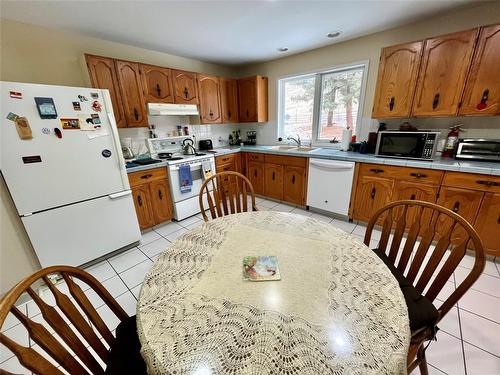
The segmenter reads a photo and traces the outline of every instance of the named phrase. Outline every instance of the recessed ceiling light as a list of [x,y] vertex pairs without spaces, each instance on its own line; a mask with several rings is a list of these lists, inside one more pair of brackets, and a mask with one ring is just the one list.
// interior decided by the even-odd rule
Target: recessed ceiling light
[[279,50],[277,51],[281,52],[285,52],[289,50],[288,47],[281,47],[277,49]]
[[335,32],[331,32],[326,35],[329,38],[335,38],[341,35],[342,33],[342,31],[333,31]]

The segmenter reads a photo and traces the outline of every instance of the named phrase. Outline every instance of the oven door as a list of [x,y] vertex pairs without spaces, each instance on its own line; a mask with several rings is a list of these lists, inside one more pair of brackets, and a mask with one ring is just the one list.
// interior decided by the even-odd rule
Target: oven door
[[[168,167],[170,181],[171,191],[171,195],[174,203],[193,197],[198,196],[202,185],[204,181],[204,178],[202,170],[202,166],[203,160],[187,163],[190,165],[192,178],[192,184],[191,191],[186,193],[181,193],[180,184],[179,172],[179,168],[181,164],[173,165]],[[210,162],[212,166],[212,170],[215,171],[215,164],[212,158]]]
[[425,144],[427,137],[427,133],[416,133],[394,132],[380,132],[377,144],[376,155],[390,157],[405,158],[422,159]]

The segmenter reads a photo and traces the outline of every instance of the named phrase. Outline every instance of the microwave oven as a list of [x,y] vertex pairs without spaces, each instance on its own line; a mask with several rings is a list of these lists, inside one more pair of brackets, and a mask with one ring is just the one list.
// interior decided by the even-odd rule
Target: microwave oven
[[380,131],[378,136],[375,154],[381,157],[401,158],[419,160],[433,160],[435,154],[440,132],[424,131]]

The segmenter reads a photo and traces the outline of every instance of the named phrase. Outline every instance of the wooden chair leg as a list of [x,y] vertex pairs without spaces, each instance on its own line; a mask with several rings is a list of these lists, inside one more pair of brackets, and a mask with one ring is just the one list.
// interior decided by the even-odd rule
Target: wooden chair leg
[[428,375],[428,369],[425,352],[425,346],[423,343],[419,348],[417,356],[419,365],[418,364],[421,375]]

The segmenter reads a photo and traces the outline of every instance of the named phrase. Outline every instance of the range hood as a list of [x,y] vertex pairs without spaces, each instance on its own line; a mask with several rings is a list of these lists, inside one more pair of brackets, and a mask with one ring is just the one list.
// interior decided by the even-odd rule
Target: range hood
[[148,103],[148,111],[149,115],[156,116],[166,116],[170,115],[179,116],[198,116],[199,114],[198,110],[197,105],[193,104],[179,104],[157,103]]

